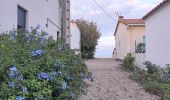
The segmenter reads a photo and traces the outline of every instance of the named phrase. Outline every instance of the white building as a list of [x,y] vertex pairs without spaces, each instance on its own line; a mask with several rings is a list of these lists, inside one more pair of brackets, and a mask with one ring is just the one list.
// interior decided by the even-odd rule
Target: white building
[[139,43],[143,43],[145,27],[145,24],[143,20],[141,19],[126,19],[122,16],[120,16],[118,20],[114,35],[115,37],[115,44],[114,55],[114,59],[123,60],[124,60],[124,57],[129,53],[134,54],[132,55],[136,54],[136,48]]
[[166,65],[164,64],[170,64],[170,26],[169,28],[170,20],[170,0],[165,0],[156,7],[152,10],[146,15],[142,18],[145,20],[145,26],[146,44],[146,60],[148,60],[157,65],[164,66]]
[[30,27],[35,27],[38,25],[40,25],[43,30],[47,32],[55,39],[60,36],[64,36],[65,37],[67,41],[65,42],[69,43],[69,38],[66,38],[70,36],[70,28],[69,24],[70,16],[70,0],[1,0],[0,7],[0,15],[1,13],[0,20],[0,32],[5,32],[9,30],[23,28],[29,31]]
[[81,44],[80,46],[81,42],[80,40],[81,36],[81,33],[79,28],[77,24],[75,23],[77,22],[71,21],[70,24],[70,30],[71,28],[70,33],[71,33],[70,42],[70,47],[71,49],[80,51],[81,49]]

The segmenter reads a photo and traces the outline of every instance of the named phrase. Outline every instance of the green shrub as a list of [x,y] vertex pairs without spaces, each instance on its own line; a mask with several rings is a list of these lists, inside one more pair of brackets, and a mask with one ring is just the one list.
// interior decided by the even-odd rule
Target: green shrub
[[170,93],[170,84],[163,84],[161,87],[164,92],[166,93]]
[[149,74],[157,73],[158,71],[158,67],[154,64],[153,64],[149,61],[145,61],[147,62],[144,62],[145,67],[146,65],[147,71]]
[[124,67],[129,70],[134,70],[134,64],[135,58],[134,56],[133,58],[131,53],[128,53],[126,57],[124,59]]
[[162,88],[164,92],[164,100],[170,100],[170,84],[164,84],[163,83]]
[[145,90],[148,92],[152,93],[161,97],[161,100],[170,100],[170,68],[168,67],[164,68],[160,68],[148,61],[146,62],[145,63],[147,69],[146,70],[142,70],[138,68],[135,68],[131,76],[129,77],[133,80],[143,85]]
[[145,71],[138,68],[135,68],[132,74],[131,76],[130,74],[130,78],[136,82],[141,83],[139,84],[143,84],[150,81],[151,80],[149,76]]
[[150,92],[157,95],[162,96],[163,92],[162,87],[161,89],[161,84],[157,82],[153,81],[154,82],[148,82],[144,84],[144,87],[147,92]]
[[80,94],[83,89],[85,85],[84,79],[86,79],[88,74],[87,68],[85,64],[80,55],[75,55],[74,51],[64,49],[61,42],[53,40],[52,38],[47,36],[47,33],[43,32],[38,32],[37,29],[32,29],[32,32],[26,32],[18,31],[17,35],[16,32],[12,31],[8,34],[0,34],[0,99],[7,100],[26,100],[24,99],[33,100],[53,100],[51,99],[58,100],[76,100]]
[[162,84],[163,83],[170,83],[170,67],[165,67],[167,68],[160,68],[159,71],[160,76]]
[[169,95],[165,95],[164,98],[164,100],[170,100],[170,93]]

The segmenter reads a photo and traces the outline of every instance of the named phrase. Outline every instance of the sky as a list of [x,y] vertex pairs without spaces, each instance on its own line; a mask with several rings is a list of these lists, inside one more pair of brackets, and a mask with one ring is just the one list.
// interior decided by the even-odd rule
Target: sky
[[71,19],[73,19],[73,20],[82,18],[86,20],[96,22],[102,35],[98,41],[98,46],[97,44],[95,56],[97,58],[111,58],[112,56],[113,50],[115,46],[115,44],[114,33],[117,22],[118,17],[116,13],[120,13],[118,14],[125,17],[123,18],[141,18],[148,12],[161,2],[164,0],[94,0],[110,15],[105,14],[94,2],[93,0],[71,0]]

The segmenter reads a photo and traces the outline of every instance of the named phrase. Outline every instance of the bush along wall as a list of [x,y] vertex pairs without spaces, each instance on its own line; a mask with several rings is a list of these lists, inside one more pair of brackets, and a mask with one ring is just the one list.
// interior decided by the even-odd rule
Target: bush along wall
[[131,53],[128,53],[126,57],[124,59],[124,68],[128,70],[133,71],[135,66],[134,64],[135,58],[134,56],[133,58]]
[[169,66],[163,67],[156,66],[156,65],[151,63],[150,61],[146,61],[144,64],[146,68],[143,70],[142,70],[138,68],[134,68],[136,69],[134,70],[132,75],[130,76],[132,80],[133,80],[143,85],[144,89],[148,92],[152,93],[161,97],[161,100],[170,100],[170,68]]
[[85,85],[84,80],[88,77],[88,73],[87,68],[85,64],[80,55],[75,55],[74,51],[63,49],[61,41],[56,41],[49,37],[47,33],[42,31],[41,33],[36,30],[39,28],[32,28],[31,32],[18,31],[16,35],[16,31],[12,31],[8,33],[4,34],[0,34],[0,98],[4,100],[53,100],[51,99],[58,100],[76,100],[81,93]]

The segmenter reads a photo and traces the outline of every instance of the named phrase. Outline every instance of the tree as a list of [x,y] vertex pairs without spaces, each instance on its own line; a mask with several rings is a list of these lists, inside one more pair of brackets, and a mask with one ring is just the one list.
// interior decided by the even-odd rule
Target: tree
[[82,56],[83,58],[87,58],[89,59],[94,58],[94,55],[97,44],[97,41],[100,37],[100,32],[98,28],[96,23],[94,22],[90,22],[83,19],[79,19],[77,20],[76,21],[77,25],[78,24],[81,34],[81,48]]

